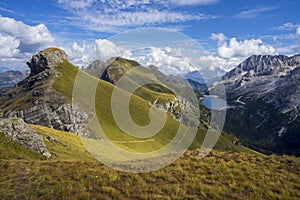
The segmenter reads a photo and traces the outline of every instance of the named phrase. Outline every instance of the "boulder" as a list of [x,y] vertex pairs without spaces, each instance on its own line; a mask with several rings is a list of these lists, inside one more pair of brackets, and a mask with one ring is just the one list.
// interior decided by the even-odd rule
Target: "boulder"
[[10,118],[8,119],[0,119],[0,133],[5,135],[5,137],[9,138],[18,143],[24,146],[24,147],[33,151],[41,154],[50,159],[51,155],[47,149],[47,148],[43,140],[43,137],[40,135],[34,130],[27,125],[22,119],[18,118]]

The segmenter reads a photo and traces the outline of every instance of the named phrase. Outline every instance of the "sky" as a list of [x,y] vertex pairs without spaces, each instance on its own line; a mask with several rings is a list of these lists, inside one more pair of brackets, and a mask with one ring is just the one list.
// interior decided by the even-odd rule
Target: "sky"
[[53,46],[64,49],[67,53],[71,62],[79,66],[86,66],[96,59],[105,60],[113,56],[120,56],[136,60],[145,65],[153,64],[159,67],[163,72],[171,74],[205,69],[213,71],[219,68],[226,71],[231,69],[248,57],[254,54],[268,54],[272,55],[281,54],[289,56],[300,53],[300,18],[299,14],[300,0],[253,0],[249,1],[229,0],[118,0],[0,0],[0,69],[27,70],[26,62],[32,55],[45,48]]

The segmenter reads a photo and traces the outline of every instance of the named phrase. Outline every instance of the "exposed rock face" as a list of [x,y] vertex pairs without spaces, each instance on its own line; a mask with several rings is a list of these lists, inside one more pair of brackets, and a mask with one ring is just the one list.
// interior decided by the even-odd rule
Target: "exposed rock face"
[[229,79],[235,76],[242,75],[240,76],[249,77],[259,76],[276,75],[285,75],[300,65],[300,55],[297,55],[290,57],[282,55],[275,56],[267,55],[253,55],[240,64],[235,68],[230,71],[223,76],[223,80]]
[[[239,137],[243,143],[255,149],[268,153],[272,152],[289,154],[300,155],[300,130],[299,126],[300,122],[300,55],[296,55],[291,57],[283,56],[252,56],[226,74],[221,82],[225,85],[227,96],[227,103],[232,106],[227,112],[227,119],[225,124],[225,128]],[[213,86],[210,90],[217,90],[220,82]]]
[[45,70],[46,69],[50,69],[56,66],[65,60],[68,60],[67,54],[62,50],[61,49],[53,48],[49,48],[47,49],[46,49],[33,56],[32,59],[27,62],[27,64],[31,71],[31,74],[29,75],[34,75],[39,73]]
[[81,136],[89,136],[89,130],[87,125],[88,117],[87,113],[82,112],[76,107],[69,104],[65,104],[58,106],[59,105],[54,105],[50,103],[44,103],[32,107],[26,110],[16,111],[10,111],[5,113],[5,117],[18,117],[24,119],[27,123],[40,125],[45,126],[59,130],[76,133]]
[[82,136],[90,136],[90,131],[87,126],[88,122],[88,115],[84,112],[80,111],[76,106],[72,106],[64,96],[56,91],[53,85],[57,78],[60,74],[53,68],[68,59],[66,53],[60,49],[50,48],[35,54],[28,63],[31,70],[30,76],[23,80],[15,87],[9,90],[0,100],[0,108],[2,111],[2,117],[8,118],[11,117],[18,117],[23,119],[26,123],[42,125],[59,130],[73,132]]
[[0,119],[0,133],[4,134],[6,137],[10,138],[14,141],[33,151],[41,154],[50,159],[51,155],[47,149],[42,136],[28,126],[22,119],[18,118],[11,118],[9,119]]

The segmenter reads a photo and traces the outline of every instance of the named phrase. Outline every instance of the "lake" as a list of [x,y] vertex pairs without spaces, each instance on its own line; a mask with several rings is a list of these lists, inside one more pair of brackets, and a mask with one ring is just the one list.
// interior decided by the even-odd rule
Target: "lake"
[[204,95],[204,99],[200,101],[206,107],[211,110],[220,110],[226,108],[230,107],[229,106],[226,101],[216,96],[210,95]]

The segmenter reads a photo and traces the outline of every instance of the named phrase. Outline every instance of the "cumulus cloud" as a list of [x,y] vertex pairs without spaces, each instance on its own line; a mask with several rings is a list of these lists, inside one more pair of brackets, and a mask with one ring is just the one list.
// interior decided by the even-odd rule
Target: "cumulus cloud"
[[185,57],[179,54],[179,56],[177,53],[182,51],[181,49],[168,47],[164,48],[151,47],[147,49],[144,49],[138,53],[137,54],[139,55],[133,54],[131,58],[135,59],[143,65],[145,66],[154,65],[160,69],[160,71],[166,74],[170,75],[174,75],[186,73],[190,71],[193,71],[198,69],[194,66],[193,66],[191,62],[191,58],[187,57]]
[[217,1],[215,0],[203,0],[181,1],[176,1],[172,2],[164,0],[163,1],[143,0],[129,0],[131,1],[123,0],[119,1],[115,0],[81,0],[77,1],[67,0],[59,0],[58,3],[65,9],[71,12],[73,16],[69,19],[72,24],[85,29],[94,30],[105,32],[117,32],[124,29],[136,27],[154,26],[164,24],[173,24],[193,20],[200,20],[212,18],[214,17],[200,13],[193,13],[185,11],[181,9],[172,9],[172,5],[176,2],[177,5],[182,4],[182,5],[207,4]]
[[19,49],[18,49],[20,42],[14,38],[10,36],[4,36],[0,34],[0,47],[1,51],[0,52],[0,58],[10,58],[16,56],[20,53]]
[[299,26],[296,31],[297,35],[300,35],[300,26]]
[[227,38],[223,33],[219,33],[215,34],[217,33],[212,33],[210,39],[215,40],[219,41],[218,42],[218,46],[219,45],[225,44],[223,43],[225,42]]
[[223,58],[242,57],[247,57],[256,54],[275,54],[276,52],[275,48],[273,46],[266,44],[265,45],[261,39],[253,39],[241,41],[239,41],[235,38],[231,38],[228,44],[224,43],[224,44],[218,46],[217,52],[219,56]]
[[[1,65],[5,65],[21,69],[25,67],[26,60],[30,58],[31,54],[47,46],[52,44],[54,42],[54,38],[52,37],[51,33],[44,24],[40,24],[35,26],[31,26],[27,25],[20,21],[16,21],[16,20],[12,18],[4,17],[0,15],[0,57]],[[0,66],[1,67],[7,67],[5,66]]]
[[125,48],[118,46],[112,42],[108,40],[104,39],[99,39],[95,41],[96,45],[96,49],[97,57],[101,58],[100,59],[105,61],[106,60],[112,57],[117,57],[130,58],[131,54],[131,52]]
[[3,35],[7,35],[12,37],[19,41],[19,50],[22,52],[34,52],[40,48],[54,41],[54,39],[51,34],[50,32],[44,24],[40,24],[36,26],[31,26],[27,25],[20,21],[16,21],[16,20],[11,18],[0,16],[0,33]]
[[59,47],[62,49],[66,52],[70,61],[75,65],[80,67],[84,66],[88,66],[90,63],[94,61],[94,58],[91,56],[94,54],[96,47],[95,49],[95,45],[89,42],[83,41],[79,42],[73,42],[69,44],[67,44],[63,47]]
[[227,59],[222,58],[214,54],[210,54],[212,55],[203,56],[199,57],[198,62],[199,68],[203,69],[204,68],[209,67],[209,70],[212,71],[218,71],[218,67],[219,68],[225,71],[228,71],[237,66],[242,60],[241,58],[235,58],[235,57]]
[[223,33],[212,33],[210,39],[219,41],[218,42],[217,48],[215,53],[210,54],[212,55],[200,57],[199,62],[203,63],[212,68],[219,67],[224,70],[227,71],[237,66],[241,62],[248,57],[252,55],[263,54],[275,54],[277,53],[276,49],[272,46],[264,43],[261,39],[248,39],[239,41],[235,38],[228,39]]
[[117,45],[111,41],[106,39],[98,39],[94,41],[87,41],[73,42],[66,44],[62,47],[59,47],[66,51],[68,55],[70,61],[77,66],[82,67],[86,67],[94,61],[97,60],[105,61],[111,58],[111,57],[115,57],[132,58],[131,56],[131,52],[127,49],[123,47]]

